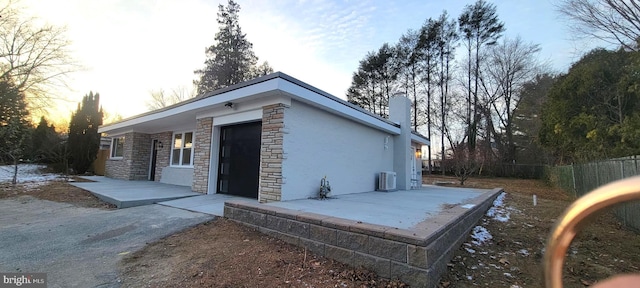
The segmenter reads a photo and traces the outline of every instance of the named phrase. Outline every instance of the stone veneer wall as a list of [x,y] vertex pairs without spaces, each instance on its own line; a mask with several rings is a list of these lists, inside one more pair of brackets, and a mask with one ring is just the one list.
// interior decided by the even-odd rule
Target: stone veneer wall
[[160,182],[163,168],[169,166],[170,156],[172,144],[172,132],[168,131],[169,132],[163,132],[149,135],[151,140],[157,140],[163,145],[163,149],[158,147],[156,158],[155,177],[154,181]]
[[262,203],[277,201],[281,201],[282,175],[282,164],[284,157],[283,145],[284,113],[286,106],[283,104],[275,104],[262,107],[263,109],[261,143],[260,164],[259,201]]
[[129,180],[148,180],[149,174],[149,170],[152,144],[150,140],[149,134],[137,133],[132,133],[133,144],[130,167],[130,175]]
[[196,131],[195,134],[194,169],[192,189],[194,192],[205,193],[206,195],[208,188],[209,174],[211,158],[211,145],[213,121],[212,116],[207,118],[197,119]]
[[129,168],[126,161],[131,154],[132,144],[129,138],[128,134],[123,136],[125,137],[123,145],[124,146],[123,157],[120,159],[116,159],[108,158],[105,164],[105,176],[108,177],[118,179],[128,180]]
[[148,179],[148,172],[150,160],[151,144],[149,134],[137,133],[133,132],[124,134],[123,157],[120,159],[108,159],[105,166],[105,175],[108,177],[127,180],[144,180]]
[[436,287],[441,277],[447,270],[447,265],[455,252],[465,240],[472,229],[492,204],[495,198],[502,192],[501,187],[480,195],[471,201],[473,208],[464,208],[459,205],[443,211],[436,216],[436,222],[428,219],[411,229],[401,229],[301,211],[282,208],[241,200],[225,201],[224,216],[228,218],[242,223],[268,235],[278,238],[292,244],[305,247],[317,255],[324,256],[355,267],[363,267],[373,271],[382,277],[400,279],[413,287]]

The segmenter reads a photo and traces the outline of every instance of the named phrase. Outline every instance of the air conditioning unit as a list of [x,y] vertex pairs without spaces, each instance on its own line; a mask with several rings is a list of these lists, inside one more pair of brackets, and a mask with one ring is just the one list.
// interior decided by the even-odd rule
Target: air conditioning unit
[[380,172],[378,182],[378,191],[392,191],[396,190],[396,173],[392,171],[382,171],[384,172]]

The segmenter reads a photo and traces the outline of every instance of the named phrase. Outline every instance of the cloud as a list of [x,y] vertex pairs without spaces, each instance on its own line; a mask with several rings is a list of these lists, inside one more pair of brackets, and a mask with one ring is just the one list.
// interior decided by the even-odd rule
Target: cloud
[[[205,57],[204,48],[213,44],[217,26],[218,2],[226,5],[226,0],[213,1],[207,0],[124,0],[102,1],[68,0],[22,0],[22,4],[31,12],[54,24],[67,26],[75,57],[86,67],[85,71],[71,75],[69,98],[75,102],[90,91],[99,91],[105,109],[128,116],[144,111],[150,90],[161,89],[170,90],[179,86],[190,86],[195,76],[192,71],[203,67]],[[407,29],[418,29],[428,17],[438,17],[444,9],[454,19],[468,1],[426,1],[418,0],[398,1],[280,0],[237,0],[241,6],[240,23],[243,31],[254,45],[254,51],[261,61],[267,60],[275,70],[284,72],[339,97],[343,97],[360,60],[370,51],[376,50],[384,43],[394,44]],[[508,36],[521,34],[524,40],[543,44],[543,57],[550,55],[554,62],[566,60],[570,46],[559,31],[562,24],[555,19],[546,2],[526,2],[515,4],[504,1],[497,3],[500,16],[506,23]]]

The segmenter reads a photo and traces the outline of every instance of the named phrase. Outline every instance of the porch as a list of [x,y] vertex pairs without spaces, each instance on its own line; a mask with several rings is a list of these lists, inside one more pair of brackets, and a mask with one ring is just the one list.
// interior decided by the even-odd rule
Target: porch
[[119,208],[125,208],[152,204],[188,197],[203,195],[200,193],[192,192],[190,187],[167,184],[151,181],[132,181],[115,179],[102,176],[83,176],[83,178],[94,182],[71,182],[70,184],[90,192],[101,200],[115,205]]

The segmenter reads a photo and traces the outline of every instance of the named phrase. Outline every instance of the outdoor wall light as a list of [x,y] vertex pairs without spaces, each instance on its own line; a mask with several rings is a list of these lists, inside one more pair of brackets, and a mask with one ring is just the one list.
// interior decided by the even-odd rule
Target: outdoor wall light
[[422,153],[421,149],[417,149],[415,153],[415,157],[419,159],[421,159],[422,155]]
[[228,108],[233,108],[233,103],[231,102],[227,102],[224,106]]
[[163,144],[160,140],[158,143],[158,147],[159,149],[163,149]]

